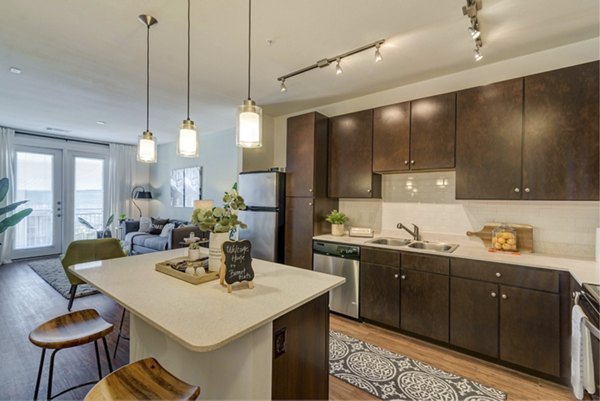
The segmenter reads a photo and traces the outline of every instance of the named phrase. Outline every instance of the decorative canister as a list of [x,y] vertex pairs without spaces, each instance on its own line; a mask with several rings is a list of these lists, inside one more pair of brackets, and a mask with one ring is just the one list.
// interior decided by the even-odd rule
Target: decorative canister
[[503,224],[496,228],[492,232],[492,247],[497,250],[505,251],[509,251],[513,252],[518,250],[517,234],[515,229],[505,224]]

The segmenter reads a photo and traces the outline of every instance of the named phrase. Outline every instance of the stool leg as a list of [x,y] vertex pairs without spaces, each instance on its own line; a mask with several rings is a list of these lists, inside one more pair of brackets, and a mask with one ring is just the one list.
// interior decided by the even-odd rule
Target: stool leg
[[68,311],[72,311],[71,310],[74,300],[75,296],[77,287],[77,285],[71,285],[70,292],[70,297],[68,305]]
[[107,337],[102,337],[103,344],[107,360],[109,368],[109,372],[113,372],[113,370],[110,355],[108,349],[106,338]]
[[93,342],[95,343],[94,344],[96,357],[98,372],[99,376],[99,380],[103,379],[102,378],[102,374],[100,361],[98,345],[97,340]]
[[38,395],[41,379],[46,350],[47,349],[43,348],[42,351],[39,368],[36,383],[34,397],[34,401],[38,400]]
[[116,356],[118,348],[119,343],[122,336],[121,334],[125,316],[126,310],[124,307],[123,310],[120,322],[118,335],[117,338],[113,355],[113,359],[117,357]]
[[52,391],[52,384],[53,376],[54,362],[55,354],[60,350],[58,349],[57,349],[52,352],[50,360],[50,364],[48,381],[47,394],[47,400],[51,400],[52,399],[51,395]]

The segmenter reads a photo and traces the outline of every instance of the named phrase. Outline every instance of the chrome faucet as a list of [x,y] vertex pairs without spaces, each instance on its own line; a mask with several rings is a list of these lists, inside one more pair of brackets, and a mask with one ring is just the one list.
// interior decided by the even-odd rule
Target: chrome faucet
[[397,226],[398,229],[403,229],[407,231],[410,235],[412,235],[414,240],[417,241],[421,240],[421,237],[419,232],[419,228],[417,225],[413,224],[413,229],[412,231],[407,227],[402,224],[403,223],[398,223]]

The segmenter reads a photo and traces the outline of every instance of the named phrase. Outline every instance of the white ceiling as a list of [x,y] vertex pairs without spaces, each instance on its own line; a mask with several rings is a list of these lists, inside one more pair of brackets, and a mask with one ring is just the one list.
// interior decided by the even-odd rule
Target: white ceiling
[[[173,141],[179,125],[185,117],[186,97],[186,0],[0,0],[0,125],[41,132],[49,126],[69,130],[69,136],[133,144],[145,127],[145,28],[137,19],[138,14],[147,13],[156,17],[160,23],[151,29],[151,129],[162,143]],[[252,97],[269,114],[274,116],[321,105],[475,67],[472,55],[473,42],[467,33],[468,19],[461,14],[462,0],[256,0],[253,4],[253,56]],[[192,94],[191,117],[204,133],[233,128],[235,108],[246,98],[247,0],[192,0]],[[483,42],[483,63],[490,63],[599,36],[599,0],[483,0],[483,8],[479,13]],[[382,38],[387,39],[382,51],[384,62],[374,64],[372,50],[342,60],[344,74],[336,77],[333,66],[308,72],[287,81],[288,93],[280,93],[277,77],[313,63]],[[10,66],[21,68],[22,75],[9,73]],[[107,122],[104,126],[96,125],[98,120]]]

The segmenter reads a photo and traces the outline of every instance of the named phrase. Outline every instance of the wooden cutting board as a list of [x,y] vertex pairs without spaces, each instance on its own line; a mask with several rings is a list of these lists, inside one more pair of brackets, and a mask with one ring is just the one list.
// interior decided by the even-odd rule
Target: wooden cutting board
[[[510,223],[506,225],[511,227],[516,230],[517,236],[518,251],[524,253],[533,253],[533,228],[531,225]],[[492,231],[503,224],[499,223],[486,223],[480,231],[475,232],[467,231],[466,236],[472,236],[479,237],[487,248],[492,248],[491,238],[492,240]]]

